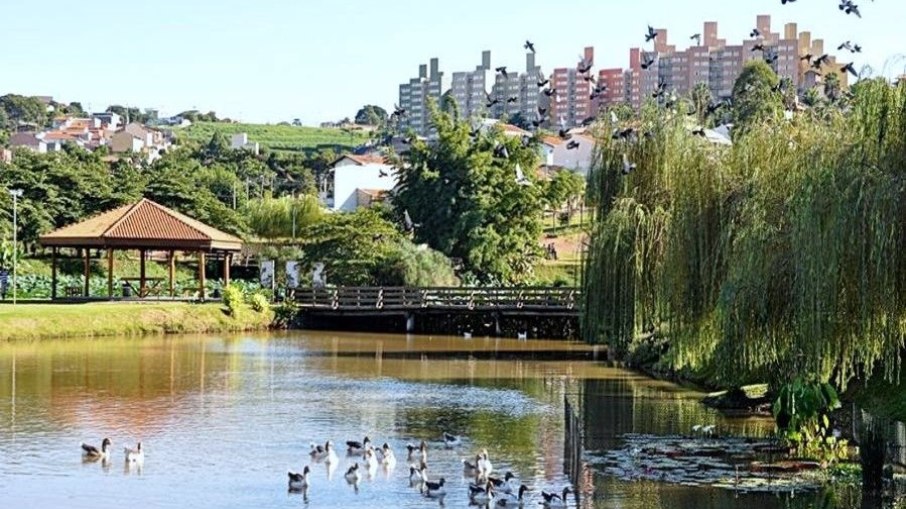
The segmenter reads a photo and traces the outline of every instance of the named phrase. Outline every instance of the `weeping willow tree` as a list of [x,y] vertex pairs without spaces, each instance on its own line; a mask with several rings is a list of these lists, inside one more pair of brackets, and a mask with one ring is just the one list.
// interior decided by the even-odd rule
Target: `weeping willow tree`
[[[759,380],[782,382],[802,375],[843,386],[856,375],[866,377],[879,368],[888,379],[898,377],[906,330],[906,83],[894,88],[882,80],[862,83],[847,110],[818,116],[806,112],[791,121],[754,125],[730,147],[716,146],[691,133],[681,112],[673,117],[652,110],[641,116],[638,138],[612,139],[609,132],[598,140],[595,168],[588,180],[597,211],[585,268],[583,334],[588,341],[608,344],[618,355],[629,356],[652,336],[666,339],[660,362],[673,369],[686,369],[707,375],[714,383],[733,385]],[[637,168],[624,176],[623,156]]]

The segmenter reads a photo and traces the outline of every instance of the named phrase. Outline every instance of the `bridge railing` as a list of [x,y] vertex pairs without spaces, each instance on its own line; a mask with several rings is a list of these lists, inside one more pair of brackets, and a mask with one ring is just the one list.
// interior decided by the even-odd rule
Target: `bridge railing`
[[576,309],[579,292],[577,288],[558,288],[536,287],[516,288],[512,287],[489,288],[439,287],[424,288],[404,287],[339,287],[335,288],[299,288],[294,291],[294,301],[302,308],[344,310],[408,310],[428,308],[483,310],[555,309],[569,311]]

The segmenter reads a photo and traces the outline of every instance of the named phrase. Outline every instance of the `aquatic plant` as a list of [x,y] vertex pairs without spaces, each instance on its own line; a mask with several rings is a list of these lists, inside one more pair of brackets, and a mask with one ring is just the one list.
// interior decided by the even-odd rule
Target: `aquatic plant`
[[757,381],[771,381],[775,387],[802,375],[843,388],[854,376],[867,377],[877,370],[890,380],[898,376],[906,332],[906,204],[906,82],[894,87],[880,79],[860,84],[846,111],[799,114],[791,120],[754,124],[729,147],[714,145],[691,133],[684,112],[645,111],[628,138],[599,133],[595,167],[589,177],[589,197],[597,207],[584,276],[583,335],[587,341],[607,343],[616,354],[628,356],[644,342],[665,338],[666,350],[659,361],[671,369],[687,369],[706,375],[711,382],[731,386]]

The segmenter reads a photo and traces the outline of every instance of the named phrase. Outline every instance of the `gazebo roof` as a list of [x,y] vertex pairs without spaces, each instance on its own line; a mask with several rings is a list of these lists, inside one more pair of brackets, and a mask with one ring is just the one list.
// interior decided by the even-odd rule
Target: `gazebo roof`
[[66,226],[40,237],[40,244],[51,247],[64,247],[179,250],[196,251],[240,251],[243,243],[240,239],[147,199],[143,199],[136,203],[108,211],[78,223]]

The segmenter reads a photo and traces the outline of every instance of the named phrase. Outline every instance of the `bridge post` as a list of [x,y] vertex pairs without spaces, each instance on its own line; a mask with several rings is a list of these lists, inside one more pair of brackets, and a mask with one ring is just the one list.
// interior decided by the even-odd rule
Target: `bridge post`
[[499,312],[495,312],[493,316],[494,316],[495,336],[499,338],[500,337],[502,336],[501,320],[501,316]]
[[415,317],[414,313],[406,313],[406,333],[413,333],[415,330]]

